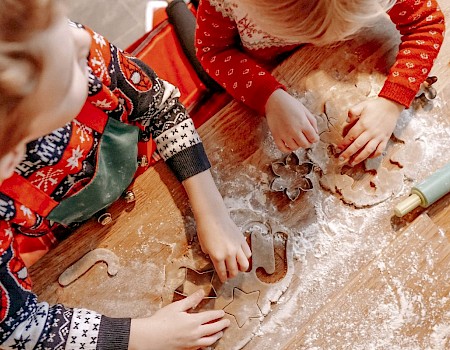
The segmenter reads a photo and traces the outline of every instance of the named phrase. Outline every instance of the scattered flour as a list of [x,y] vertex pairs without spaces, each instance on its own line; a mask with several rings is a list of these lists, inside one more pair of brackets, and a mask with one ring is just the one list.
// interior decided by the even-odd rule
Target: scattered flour
[[[441,303],[444,308],[450,309],[449,295],[425,299],[425,294],[404,284],[394,273],[395,262],[378,258],[399,232],[392,220],[394,204],[407,196],[411,187],[448,161],[442,154],[441,149],[450,149],[450,128],[439,112],[446,106],[438,97],[433,103],[432,111],[405,111],[402,120],[410,126],[420,131],[418,137],[424,145],[424,157],[409,164],[405,170],[404,185],[388,199],[376,205],[358,209],[342,202],[338,196],[322,189],[319,183],[318,173],[312,177],[314,190],[303,194],[294,203],[271,192],[269,186],[273,176],[270,170],[270,163],[283,157],[275,146],[267,128],[262,128],[267,137],[262,138],[258,161],[249,160],[241,164],[239,173],[228,174],[214,158],[213,175],[230,211],[251,210],[263,222],[276,219],[292,241],[294,257],[300,269],[295,272],[299,280],[295,289],[289,288],[280,298],[262,324],[251,343],[244,349],[274,349],[274,339],[289,339],[301,328],[306,329],[300,349],[340,349],[365,350],[378,349],[439,350],[448,348],[450,340],[450,321],[448,315],[437,323],[433,310]],[[336,293],[374,259],[377,272],[386,276],[385,283],[368,296],[365,289],[352,296],[357,301],[359,297],[370,300],[365,316],[348,301],[347,309],[335,314],[326,314],[335,321],[323,320],[308,327],[304,322],[336,297]],[[407,273],[430,285],[438,277],[427,273],[419,266],[419,253],[411,252]],[[405,330],[418,324],[432,328],[430,338],[420,339],[414,332],[405,334]],[[437,257],[429,246],[425,252],[426,271],[434,268]],[[450,271],[444,271],[444,278],[450,279]],[[440,230],[441,239],[446,239],[446,233]],[[332,334],[337,328],[342,329],[338,334]],[[339,338],[339,346],[332,343]],[[330,327],[335,323],[339,327]]]

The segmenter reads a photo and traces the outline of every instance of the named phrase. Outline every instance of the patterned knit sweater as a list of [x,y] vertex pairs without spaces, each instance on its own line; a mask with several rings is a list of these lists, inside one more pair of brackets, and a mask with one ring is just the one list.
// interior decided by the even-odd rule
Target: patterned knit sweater
[[[0,349],[127,349],[131,319],[113,319],[85,309],[67,308],[62,305],[50,305],[45,302],[38,302],[36,295],[32,293],[26,262],[22,259],[18,238],[24,235],[33,236],[36,240],[53,234],[65,228],[40,216],[21,203],[0,192]],[[201,142],[191,120],[178,100],[179,92],[174,86],[158,78],[156,74],[142,62],[123,53],[98,34],[78,25],[92,35],[92,44],[88,59],[89,73],[89,89],[88,102],[105,111],[109,118],[141,127],[143,139],[151,135],[155,141],[160,154],[181,181],[205,170],[210,166]],[[48,194],[58,202],[75,194],[87,184],[94,174],[100,135],[76,119],[49,134],[28,144],[26,157],[16,169],[16,173],[27,179],[32,185]]]
[[[294,49],[300,45],[287,44],[280,38],[275,37],[259,29],[252,19],[252,14],[245,11],[239,6],[239,1],[227,0],[201,0],[197,14],[197,24],[195,44],[198,58],[205,70],[235,98],[261,114],[265,115],[265,105],[270,95],[278,88],[285,88],[266,69],[268,56],[273,64],[282,55]],[[387,13],[401,34],[401,42],[396,60],[390,71],[379,95],[408,107],[419,90],[421,84],[427,76],[440,49],[445,28],[444,19],[436,0],[399,0]]]

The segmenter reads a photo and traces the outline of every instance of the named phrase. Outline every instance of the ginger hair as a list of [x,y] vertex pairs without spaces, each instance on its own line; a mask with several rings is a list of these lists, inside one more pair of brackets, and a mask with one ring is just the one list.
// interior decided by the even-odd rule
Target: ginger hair
[[252,13],[252,17],[261,29],[270,34],[293,43],[309,43],[319,46],[326,45],[349,38],[363,27],[373,24],[375,19],[393,6],[396,0],[275,0],[238,0],[242,5]]
[[42,69],[41,57],[29,47],[29,40],[36,34],[50,27],[55,22],[57,11],[57,4],[52,0],[0,0],[0,158],[16,147],[28,134],[30,121],[34,116],[26,115],[20,111],[20,105],[24,98],[34,91],[38,83]]

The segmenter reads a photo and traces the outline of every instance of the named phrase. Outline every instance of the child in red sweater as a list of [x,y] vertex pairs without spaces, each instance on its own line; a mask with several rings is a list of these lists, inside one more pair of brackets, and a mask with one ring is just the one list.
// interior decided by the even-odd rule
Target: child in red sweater
[[174,86],[158,77],[155,72],[139,60],[119,50],[100,35],[81,25],[70,22],[65,18],[59,0],[0,0],[0,349],[192,349],[211,345],[221,337],[229,322],[221,309],[191,314],[189,310],[202,301],[203,293],[199,292],[163,308],[150,317],[141,319],[111,318],[89,310],[39,302],[32,291],[27,262],[20,253],[17,237],[25,234],[31,239],[69,229],[73,225],[84,221],[116,200],[132,181],[138,166],[138,142],[155,141],[159,153],[182,183],[188,195],[197,224],[197,233],[203,250],[210,255],[219,277],[223,281],[248,268],[251,252],[245,238],[231,219],[209,171],[210,165],[200,139],[188,114],[178,100],[179,92]]
[[266,117],[275,142],[280,150],[286,152],[309,147],[319,139],[315,118],[301,103],[285,91],[285,87],[270,74],[267,68],[274,65],[280,57],[303,44],[325,45],[348,38],[362,27],[371,24],[386,11],[402,35],[398,55],[377,98],[364,101],[350,109],[348,123],[354,124],[338,146],[341,161],[354,165],[370,157],[376,157],[382,154],[393,131],[402,110],[410,105],[430,70],[441,46],[445,29],[444,18],[436,0],[281,0],[201,0],[198,9],[195,45],[198,57],[205,70],[235,98]]

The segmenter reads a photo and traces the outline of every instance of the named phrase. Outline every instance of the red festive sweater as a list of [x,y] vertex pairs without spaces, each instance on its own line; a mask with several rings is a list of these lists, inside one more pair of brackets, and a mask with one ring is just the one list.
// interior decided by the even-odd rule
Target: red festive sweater
[[[268,63],[275,63],[281,54],[289,52],[300,45],[288,45],[281,39],[273,36],[259,29],[252,20],[252,14],[244,12],[239,6],[239,2],[230,0],[202,0],[199,5],[197,16],[197,24],[195,44],[198,57],[205,70],[235,98],[261,114],[265,114],[265,105],[270,95],[278,88],[285,88],[266,69]],[[401,42],[396,60],[390,71],[379,95],[408,107],[430,71],[441,46],[445,27],[443,14],[435,0],[399,0],[387,13],[401,34]],[[267,61],[267,56],[271,58],[270,62]]]

